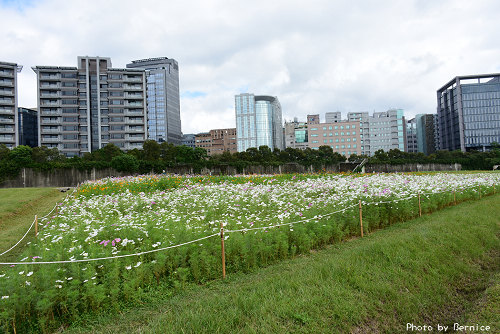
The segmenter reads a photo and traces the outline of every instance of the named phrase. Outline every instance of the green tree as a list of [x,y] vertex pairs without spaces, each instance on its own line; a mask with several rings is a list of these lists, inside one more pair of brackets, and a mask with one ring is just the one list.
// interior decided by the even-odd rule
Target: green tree
[[135,156],[127,154],[121,154],[123,155],[116,156],[112,158],[111,163],[112,168],[113,168],[118,171],[123,172],[128,172],[132,173],[136,172],[139,168],[139,162],[135,157]]
[[28,146],[23,145],[19,145],[10,151],[8,158],[16,164],[20,166],[25,167],[31,163],[33,162],[32,157],[32,148]]
[[156,161],[160,159],[161,155],[161,147],[159,143],[154,140],[146,140],[143,145],[143,149],[144,159],[150,161]]
[[10,149],[4,144],[0,144],[0,161],[5,160],[9,159],[8,158],[9,152],[10,154]]

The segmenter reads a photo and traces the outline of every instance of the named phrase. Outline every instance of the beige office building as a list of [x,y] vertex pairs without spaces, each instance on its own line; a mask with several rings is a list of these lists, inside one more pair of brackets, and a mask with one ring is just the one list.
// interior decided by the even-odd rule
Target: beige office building
[[0,144],[3,144],[10,148],[12,148],[18,145],[18,118],[17,111],[18,107],[17,90],[17,73],[21,71],[22,67],[14,63],[0,62]]
[[308,115],[308,144],[311,149],[317,149],[321,146],[328,146],[332,148],[334,152],[337,152],[347,157],[353,154],[361,155],[361,138],[359,121],[342,121],[331,123],[319,123],[317,115]]

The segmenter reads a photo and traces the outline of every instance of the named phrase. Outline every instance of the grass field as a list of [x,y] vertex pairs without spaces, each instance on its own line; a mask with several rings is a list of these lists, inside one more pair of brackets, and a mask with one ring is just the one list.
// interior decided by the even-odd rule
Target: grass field
[[[0,253],[6,250],[16,243],[24,234],[33,221],[35,215],[43,216],[51,210],[57,202],[62,200],[67,195],[54,188],[13,188],[9,189],[0,189]],[[22,249],[15,249],[2,257],[3,261],[16,260]],[[33,238],[34,233],[30,233],[25,240],[29,241]]]
[[230,275],[225,281],[217,280],[202,285],[188,284],[176,291],[161,285],[143,293],[143,297],[125,308],[120,315],[87,315],[78,323],[74,323],[63,333],[291,333],[405,333],[408,322],[418,326],[432,326],[435,333],[438,324],[452,328],[452,324],[490,326],[490,333],[498,333],[500,308],[499,298],[500,240],[500,195],[496,194],[477,201],[469,201],[405,223],[399,223],[373,233],[362,239],[354,239],[246,274],[239,273]]

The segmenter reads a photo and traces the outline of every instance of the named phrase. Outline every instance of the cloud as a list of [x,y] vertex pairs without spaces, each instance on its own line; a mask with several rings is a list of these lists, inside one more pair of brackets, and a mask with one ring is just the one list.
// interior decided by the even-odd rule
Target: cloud
[[493,0],[444,0],[382,1],[312,0],[307,2],[292,0],[263,1],[193,0],[160,2],[148,0],[97,1],[91,0],[80,2],[63,0],[0,1],[0,40],[2,44],[1,60],[25,65],[19,77],[20,105],[30,107],[36,105],[36,88],[35,75],[30,67],[40,65],[76,66],[77,55],[110,56],[114,67],[123,67],[133,59],[165,56],[176,59],[180,67],[181,115],[184,134],[235,126],[234,111],[234,95],[244,92],[277,96],[281,103],[284,119],[305,119],[306,115],[334,111],[383,111],[392,107],[403,108],[407,116],[436,112],[436,90],[457,75],[498,72],[500,68],[500,35],[496,15],[500,10],[500,2]]

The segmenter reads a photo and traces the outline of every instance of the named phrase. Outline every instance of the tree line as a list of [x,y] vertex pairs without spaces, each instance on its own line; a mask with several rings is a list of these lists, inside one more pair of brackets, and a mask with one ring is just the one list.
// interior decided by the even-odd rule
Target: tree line
[[224,165],[229,165],[241,170],[245,167],[251,165],[275,166],[290,163],[296,163],[306,166],[313,166],[331,165],[343,162],[360,162],[366,158],[370,164],[380,164],[433,163],[444,164],[461,163],[462,169],[471,170],[491,170],[494,165],[500,165],[500,144],[492,143],[492,150],[487,152],[440,151],[426,156],[422,153],[407,153],[394,148],[386,152],[378,149],[372,157],[353,154],[348,158],[334,151],[328,146],[322,146],[315,150],[308,148],[303,150],[291,148],[272,150],[268,147],[250,148],[243,152],[232,153],[228,152],[208,157],[206,150],[202,148],[193,148],[182,145],[178,146],[164,142],[160,144],[152,140],[146,140],[142,148],[124,152],[114,144],[108,144],[102,148],[91,153],[86,153],[81,157],[65,157],[57,148],[18,146],[11,150],[4,145],[0,145],[0,181],[4,179],[17,176],[22,167],[27,167],[42,170],[50,170],[56,168],[77,168],[83,170],[89,170],[93,168],[113,168],[119,171],[134,173],[148,173],[152,171],[160,173],[166,168],[180,166],[191,166],[195,172],[204,167],[209,167]]

